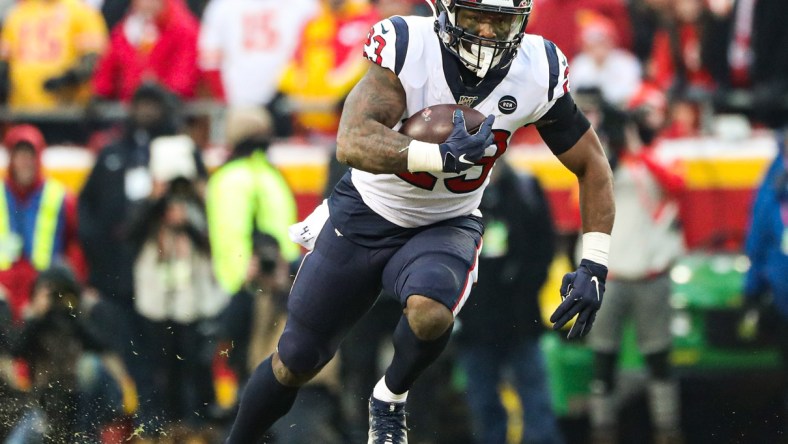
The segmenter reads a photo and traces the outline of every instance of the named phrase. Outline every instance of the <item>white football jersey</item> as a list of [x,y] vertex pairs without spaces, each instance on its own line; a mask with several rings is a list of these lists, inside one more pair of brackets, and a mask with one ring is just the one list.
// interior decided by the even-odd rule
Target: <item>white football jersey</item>
[[227,101],[231,105],[266,105],[276,94],[281,73],[291,59],[301,39],[301,33],[308,20],[319,11],[317,0],[289,0],[286,5],[274,0],[212,0],[207,6],[203,16],[199,40],[200,67],[204,70],[220,70]]
[[356,169],[352,170],[352,180],[366,205],[392,223],[408,228],[426,225],[454,217],[472,214],[478,207],[495,160],[505,152],[512,134],[519,128],[534,122],[546,114],[558,98],[568,92],[568,64],[566,58],[555,45],[539,36],[526,34],[514,59],[507,69],[491,71],[476,87],[463,86],[457,66],[459,62],[450,53],[441,50],[441,44],[434,30],[434,17],[395,17],[374,24],[364,48],[364,56],[397,75],[406,93],[407,105],[403,120],[428,106],[455,103],[470,106],[485,115],[495,114],[493,129],[495,143],[486,149],[485,155],[475,166],[461,173],[437,173],[373,174]]

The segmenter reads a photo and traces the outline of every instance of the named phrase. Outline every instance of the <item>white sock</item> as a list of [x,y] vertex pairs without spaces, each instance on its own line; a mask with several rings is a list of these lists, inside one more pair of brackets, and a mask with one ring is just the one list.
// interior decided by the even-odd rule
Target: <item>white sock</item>
[[407,391],[402,394],[396,394],[391,391],[385,384],[385,376],[380,379],[376,385],[373,390],[373,397],[379,400],[390,403],[396,402],[397,403],[403,403],[406,401],[408,393]]

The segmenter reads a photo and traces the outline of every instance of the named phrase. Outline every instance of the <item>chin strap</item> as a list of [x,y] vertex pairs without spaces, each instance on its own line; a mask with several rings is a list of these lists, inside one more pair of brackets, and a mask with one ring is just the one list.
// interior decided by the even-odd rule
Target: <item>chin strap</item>
[[[476,74],[480,78],[484,78],[493,64],[495,59],[495,49],[493,48],[483,47],[479,45],[473,45],[478,48],[478,52],[466,50],[460,42],[459,47],[459,53],[461,61],[465,64],[467,68]],[[475,59],[478,60],[478,67],[465,61],[466,59],[471,60]]]
[[493,65],[495,57],[495,50],[491,48],[481,47],[480,50],[480,65],[481,67],[476,74],[481,78],[485,77],[491,66]]

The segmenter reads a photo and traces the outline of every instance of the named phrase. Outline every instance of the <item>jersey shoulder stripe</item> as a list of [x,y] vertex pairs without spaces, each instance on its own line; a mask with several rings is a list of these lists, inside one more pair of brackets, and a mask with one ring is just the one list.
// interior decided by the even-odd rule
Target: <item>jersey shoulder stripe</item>
[[521,44],[520,53],[514,62],[518,62],[531,67],[528,69],[532,80],[544,90],[540,100],[552,103],[570,91],[568,78],[569,72],[569,64],[567,58],[556,44],[540,36],[531,34],[525,34]]
[[408,70],[407,65],[414,63],[418,64],[424,50],[425,30],[432,30],[431,21],[425,21],[426,17],[408,16],[394,16],[380,21],[373,25],[369,31],[363,50],[363,56],[382,67],[387,69],[398,75],[402,72]]
[[394,28],[396,37],[395,47],[396,55],[394,73],[399,75],[406,59],[409,45],[409,31],[407,22],[401,17],[395,16],[389,19]]
[[559,73],[559,62],[556,45],[552,42],[550,40],[544,39],[544,45],[549,67],[548,101],[553,101],[554,90],[558,83]]

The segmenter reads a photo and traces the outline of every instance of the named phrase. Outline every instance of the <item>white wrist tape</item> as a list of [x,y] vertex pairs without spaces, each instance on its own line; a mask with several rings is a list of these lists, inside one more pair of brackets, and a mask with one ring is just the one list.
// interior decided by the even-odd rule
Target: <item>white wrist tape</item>
[[611,236],[608,234],[600,232],[589,232],[582,235],[582,258],[587,259],[604,266],[607,267],[611,240]]
[[415,140],[412,140],[408,146],[408,156],[407,167],[409,172],[440,172],[443,168],[443,161],[438,144],[429,143]]

